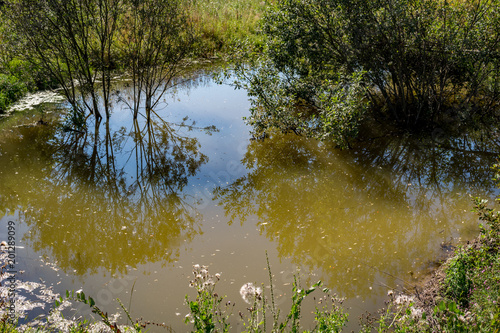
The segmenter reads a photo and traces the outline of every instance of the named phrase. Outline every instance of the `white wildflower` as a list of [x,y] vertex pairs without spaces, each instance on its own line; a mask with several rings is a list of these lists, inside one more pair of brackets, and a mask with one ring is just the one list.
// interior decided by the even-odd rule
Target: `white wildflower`
[[398,305],[408,305],[413,302],[413,298],[409,296],[405,295],[400,295],[398,296],[397,296],[394,302]]
[[418,320],[418,319],[422,318],[423,312],[423,310],[419,308],[411,307],[410,309],[411,313],[411,317]]
[[262,296],[262,290],[260,287],[256,287],[253,283],[245,283],[240,289],[240,294],[245,302],[249,304],[253,304],[256,299],[260,300]]
[[190,323],[194,323],[194,319],[192,315],[190,314],[188,314],[184,317],[188,320],[189,320]]

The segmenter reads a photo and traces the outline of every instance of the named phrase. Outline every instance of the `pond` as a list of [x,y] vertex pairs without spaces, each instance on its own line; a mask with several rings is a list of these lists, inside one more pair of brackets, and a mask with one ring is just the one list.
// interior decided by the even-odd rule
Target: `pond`
[[[292,135],[274,134],[263,140],[254,140],[241,117],[249,115],[250,104],[245,91],[214,83],[209,74],[198,73],[169,93],[156,109],[149,127],[141,117],[136,123],[125,103],[130,92],[124,79],[114,97],[113,110],[108,126],[101,125],[100,133],[65,131],[63,126],[55,126],[66,113],[64,104],[50,104],[20,115],[0,132],[0,240],[7,239],[7,221],[15,222],[17,240],[16,269],[24,271],[18,278],[27,281],[41,281],[58,293],[80,289],[94,298],[102,309],[111,313],[120,311],[116,297],[131,309],[132,317],[165,324],[178,333],[189,329],[183,322],[186,314],[185,295],[195,296],[189,285],[194,264],[207,265],[211,273],[222,273],[216,291],[236,303],[234,317],[248,308],[238,293],[246,282],[269,285],[266,251],[274,279],[276,301],[284,315],[288,311],[294,275],[299,275],[303,288],[319,280],[341,297],[346,297],[345,305],[350,313],[350,328],[356,328],[360,314],[382,308],[388,291],[412,290],[451,246],[478,234],[478,220],[472,211],[471,195],[492,199],[496,196],[491,167],[499,151],[499,138],[471,135],[450,139],[435,135],[429,138],[384,134],[373,137],[349,151],[341,151],[324,143]],[[313,299],[304,308],[304,328],[312,328]],[[76,310],[77,316],[90,315],[89,309],[82,305]],[[50,307],[34,309],[30,317],[47,312]],[[33,125],[41,116],[47,124]],[[153,325],[151,331],[163,331],[167,329]]]

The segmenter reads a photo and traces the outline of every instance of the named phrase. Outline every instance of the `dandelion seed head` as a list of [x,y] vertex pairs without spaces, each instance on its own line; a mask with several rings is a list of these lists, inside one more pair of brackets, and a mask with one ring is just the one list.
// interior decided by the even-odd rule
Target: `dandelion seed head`
[[423,310],[419,308],[417,308],[411,307],[410,309],[411,313],[411,317],[414,319],[418,319],[422,318],[423,312]]
[[409,305],[412,301],[413,303],[413,297],[412,297],[405,295],[399,295],[395,300],[394,302],[398,305]]
[[253,304],[253,303],[256,299],[261,300],[262,290],[260,287],[256,287],[253,283],[245,283],[240,289],[240,294],[245,302],[249,304]]

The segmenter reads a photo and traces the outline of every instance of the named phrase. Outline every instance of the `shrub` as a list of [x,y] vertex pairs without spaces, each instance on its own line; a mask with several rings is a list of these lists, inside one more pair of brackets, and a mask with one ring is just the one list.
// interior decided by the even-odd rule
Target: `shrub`
[[11,104],[16,101],[26,93],[27,89],[26,85],[13,76],[3,75],[5,74],[0,74],[0,113],[4,113]]
[[[283,0],[270,7],[263,20],[263,30],[267,37],[266,59],[284,83],[277,91],[265,78],[269,70],[252,73],[251,87],[256,91],[260,90],[286,100],[293,98],[295,103],[288,103],[288,109],[305,101],[312,113],[318,114],[315,96],[326,80],[337,81],[339,77],[347,78],[346,85],[353,73],[365,72],[363,83],[366,88],[365,95],[371,103],[373,114],[378,117],[390,117],[403,127],[411,128],[432,124],[450,116],[459,120],[467,119],[474,115],[484,115],[497,109],[500,102],[500,56],[498,52],[500,45],[500,0],[475,1],[396,0]],[[296,109],[285,112],[276,112],[275,119],[295,115]],[[267,109],[274,104],[258,103],[261,108]]]
[[472,282],[470,277],[473,266],[467,252],[463,251],[459,251],[453,259],[449,263],[446,269],[445,287],[446,286],[445,292],[447,296],[455,300],[464,308],[468,307],[470,292],[472,288]]
[[266,137],[265,132],[273,128],[285,133],[302,134],[322,140],[331,140],[342,148],[350,147],[350,141],[357,136],[359,126],[369,105],[368,100],[364,98],[365,90],[362,84],[363,72],[355,73],[347,77],[340,75],[330,78],[301,78],[292,72],[284,71],[280,72],[268,61],[262,64],[256,71],[247,76],[244,70],[238,71],[242,83],[236,83],[246,88],[252,99],[251,116],[246,119],[247,123],[253,126],[255,136]]

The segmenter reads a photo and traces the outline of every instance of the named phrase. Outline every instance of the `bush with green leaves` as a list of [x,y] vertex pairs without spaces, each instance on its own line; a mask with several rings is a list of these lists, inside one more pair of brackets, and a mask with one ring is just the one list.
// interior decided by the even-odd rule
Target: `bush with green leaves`
[[[389,117],[402,127],[413,128],[431,125],[436,122],[454,120],[461,121],[476,116],[484,116],[498,109],[500,102],[500,0],[475,1],[417,0],[282,0],[272,4],[263,19],[263,31],[268,39],[262,69],[248,74],[250,78],[251,95],[258,95],[258,107],[254,107],[252,122],[260,127],[261,113],[271,116],[270,127],[277,121],[286,130],[308,122],[310,113],[318,114],[317,96],[321,95],[325,82],[335,82],[341,79],[342,87],[349,86],[353,74],[363,72],[364,97],[371,102],[372,115],[384,119]],[[338,127],[326,128],[333,133],[338,132]],[[358,98],[359,103],[366,104],[365,98]],[[281,99],[280,104],[268,102]]]
[[27,88],[24,83],[19,81],[16,77],[2,74],[0,74],[0,113],[5,112],[12,103],[16,101],[20,98],[27,92]]
[[457,254],[448,262],[446,270],[445,286],[445,294],[459,303],[462,307],[466,308],[469,304],[469,298],[472,285],[472,281],[470,276],[474,267],[470,257],[465,251],[459,250]]
[[264,61],[254,70],[247,71],[244,67],[239,67],[236,71],[239,77],[235,85],[247,89],[252,104],[250,117],[245,118],[246,122],[253,126],[254,136],[259,137],[265,137],[266,133],[274,129],[286,133],[293,133],[335,142],[339,146],[343,148],[350,147],[350,142],[357,136],[359,127],[370,102],[365,97],[366,90],[362,83],[364,73],[358,71],[348,76],[337,75],[326,78],[302,77],[287,69],[279,70],[269,61]]

